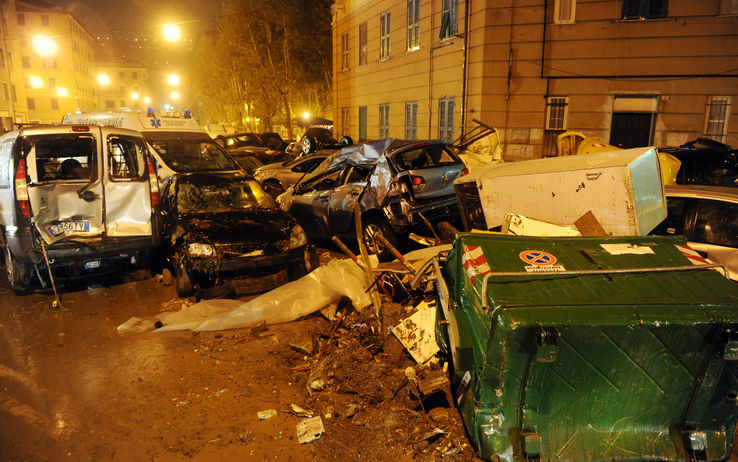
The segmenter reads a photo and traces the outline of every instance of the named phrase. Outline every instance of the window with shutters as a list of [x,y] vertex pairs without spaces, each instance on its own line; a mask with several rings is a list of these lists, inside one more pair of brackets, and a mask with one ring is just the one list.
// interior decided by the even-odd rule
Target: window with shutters
[[359,141],[363,141],[367,140],[367,106],[361,106],[357,109],[359,109]]
[[349,67],[349,50],[348,33],[341,34],[341,70],[347,70]]
[[554,11],[554,24],[573,24],[575,20],[576,0],[555,0]]
[[410,140],[417,139],[417,125],[418,109],[418,105],[417,100],[413,102],[406,102],[405,113],[405,139]]
[[379,138],[389,138],[389,104],[380,104],[379,109]]
[[381,14],[380,19],[380,59],[388,59],[390,56],[390,11]]
[[668,13],[668,0],[624,0],[623,5],[623,19],[658,19],[667,17]]
[[444,98],[439,100],[439,139],[448,142],[453,141],[454,119],[454,114],[455,98]]
[[724,142],[726,137],[731,105],[731,98],[728,96],[712,96],[707,103],[705,123],[704,136],[719,142]]
[[341,136],[349,136],[350,132],[349,119],[349,108],[344,106],[341,110]]
[[407,7],[407,50],[411,51],[419,49],[419,36],[420,14],[420,0],[408,0]]
[[363,65],[367,64],[367,24],[366,22],[359,25],[359,65]]
[[444,39],[454,37],[457,33],[457,25],[458,5],[457,0],[443,0],[441,27],[439,37],[440,39]]

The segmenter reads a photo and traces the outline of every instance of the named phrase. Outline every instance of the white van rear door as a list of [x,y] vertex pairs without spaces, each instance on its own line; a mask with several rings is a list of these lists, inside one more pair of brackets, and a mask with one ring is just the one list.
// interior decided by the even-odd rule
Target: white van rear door
[[71,130],[67,133],[29,135],[20,139],[25,157],[27,175],[29,180],[27,189],[33,218],[39,230],[48,243],[65,236],[74,237],[97,237],[103,233],[103,225],[101,167],[98,160],[101,147],[97,130],[74,134]]
[[152,232],[151,218],[152,214],[152,209],[150,185],[148,179],[148,169],[145,142],[141,137],[116,133],[107,127],[102,128],[105,144],[104,176],[105,204],[105,224],[108,236],[151,236]]

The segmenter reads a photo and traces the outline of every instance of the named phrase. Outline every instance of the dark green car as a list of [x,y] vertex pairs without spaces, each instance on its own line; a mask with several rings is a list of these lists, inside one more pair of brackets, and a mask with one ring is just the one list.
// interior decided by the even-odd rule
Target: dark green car
[[699,255],[688,248],[681,237],[540,238],[479,233],[460,233],[446,259],[438,264],[439,321],[438,342],[452,359],[455,397],[467,430],[480,456],[490,460],[591,461],[657,461],[724,460],[729,457],[738,414],[738,285],[725,278],[716,267],[702,266]]

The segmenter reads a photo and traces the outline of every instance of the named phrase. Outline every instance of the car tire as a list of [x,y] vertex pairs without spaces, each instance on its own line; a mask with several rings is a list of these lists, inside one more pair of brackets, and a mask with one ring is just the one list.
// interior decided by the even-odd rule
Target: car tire
[[194,292],[194,287],[190,276],[183,263],[181,258],[176,258],[174,264],[174,270],[175,284],[177,295],[181,298],[190,297]]
[[279,195],[285,192],[285,189],[281,183],[278,180],[271,179],[265,180],[262,184],[262,189],[269,195],[273,198],[275,198]]
[[342,136],[339,141],[340,146],[350,146],[354,144],[353,139],[349,136]]
[[301,148],[303,155],[308,155],[314,151],[315,151],[317,142],[312,138],[307,136],[302,138],[301,144]]
[[385,247],[373,239],[373,236],[378,233],[382,234],[393,247],[398,248],[399,240],[394,232],[383,218],[376,216],[371,216],[362,221],[363,234],[364,243],[369,254],[377,254],[379,261],[390,261],[394,259],[394,255],[389,248]]
[[6,271],[9,283],[14,292],[19,295],[27,293],[31,282],[31,273],[29,269],[18,262],[12,254],[8,245],[3,245]]

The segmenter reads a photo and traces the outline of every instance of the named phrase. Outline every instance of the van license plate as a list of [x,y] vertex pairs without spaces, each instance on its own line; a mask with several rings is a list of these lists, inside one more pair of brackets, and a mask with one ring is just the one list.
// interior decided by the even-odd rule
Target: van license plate
[[50,226],[48,229],[53,236],[57,236],[63,233],[68,232],[89,232],[89,221],[69,221],[67,222],[61,222],[55,225]]

